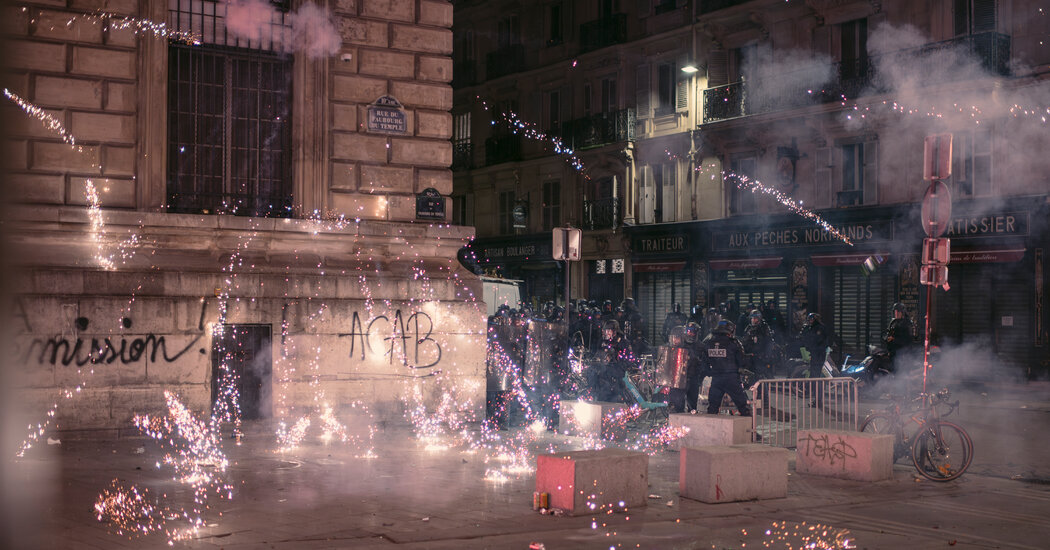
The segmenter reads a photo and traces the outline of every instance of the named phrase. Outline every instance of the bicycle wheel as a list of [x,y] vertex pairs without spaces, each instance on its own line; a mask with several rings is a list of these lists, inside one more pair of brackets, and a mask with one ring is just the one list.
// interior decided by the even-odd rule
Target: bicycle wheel
[[896,463],[907,454],[907,450],[904,444],[902,429],[898,420],[891,415],[883,413],[872,413],[861,424],[859,431],[869,433],[894,435],[894,441],[893,459]]
[[949,481],[957,478],[963,474],[969,466],[973,457],[973,444],[969,435],[960,427],[950,422],[940,421],[926,425],[916,437],[912,447],[912,457],[916,468],[921,475],[933,481]]

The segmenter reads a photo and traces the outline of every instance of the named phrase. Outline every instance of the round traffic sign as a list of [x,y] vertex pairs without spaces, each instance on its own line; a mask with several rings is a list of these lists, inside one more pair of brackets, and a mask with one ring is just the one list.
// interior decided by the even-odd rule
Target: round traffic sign
[[951,198],[948,186],[943,181],[933,180],[925,193],[921,209],[921,221],[923,229],[928,237],[934,238],[942,235],[946,230],[951,219]]

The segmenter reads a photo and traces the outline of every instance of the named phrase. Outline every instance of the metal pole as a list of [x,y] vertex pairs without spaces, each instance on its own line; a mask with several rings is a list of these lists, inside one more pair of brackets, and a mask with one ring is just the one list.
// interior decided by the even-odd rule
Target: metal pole
[[[935,286],[927,286],[924,339],[923,383],[923,387],[922,391],[925,396],[927,391],[927,377],[929,366],[930,326],[930,312],[932,300],[932,294],[934,290]],[[924,396],[923,404],[926,404]]]

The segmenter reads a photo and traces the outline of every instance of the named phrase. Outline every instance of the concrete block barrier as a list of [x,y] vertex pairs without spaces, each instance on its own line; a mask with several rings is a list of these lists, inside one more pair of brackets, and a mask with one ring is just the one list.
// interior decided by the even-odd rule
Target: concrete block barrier
[[627,410],[631,407],[624,403],[602,402],[592,402],[577,400],[566,400],[560,402],[559,421],[559,432],[582,437],[588,437],[608,439],[623,439],[626,435],[625,419],[628,415]]
[[738,416],[701,414],[670,414],[669,419],[670,427],[688,428],[688,432],[683,437],[672,444],[675,448],[680,450],[687,447],[699,447],[717,445],[735,445],[751,443],[752,423],[751,418]]
[[878,481],[892,478],[893,456],[893,436],[888,434],[877,434],[840,430],[799,430],[797,438],[796,472],[863,481]]
[[536,491],[549,494],[550,509],[561,510],[570,515],[583,515],[611,507],[618,509],[645,506],[647,502],[649,457],[644,453],[628,451],[621,449],[604,449],[576,451],[541,455],[537,456]]
[[785,449],[756,444],[724,446],[685,447],[681,451],[679,489],[681,496],[707,503],[720,503],[762,499],[783,498],[787,496],[787,469],[790,452]]

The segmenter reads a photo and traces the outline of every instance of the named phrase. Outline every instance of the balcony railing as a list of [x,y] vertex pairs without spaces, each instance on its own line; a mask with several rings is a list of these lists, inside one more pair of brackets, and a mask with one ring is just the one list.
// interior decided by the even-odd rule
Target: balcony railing
[[583,224],[585,229],[591,230],[612,229],[617,227],[621,221],[621,216],[619,199],[614,197],[584,201]]
[[525,55],[524,46],[519,44],[514,45],[506,46],[487,54],[486,59],[486,77],[489,79],[497,78],[509,74],[525,70]]
[[485,146],[485,153],[486,165],[493,165],[505,162],[519,161],[522,157],[522,139],[520,134],[503,134],[493,136],[486,139]]
[[751,114],[746,106],[745,87],[743,81],[711,88],[704,90],[704,122],[711,122],[733,118]]
[[631,108],[623,110],[605,113],[601,113],[568,121],[562,124],[561,135],[564,143],[575,149],[582,149],[601,146],[612,143],[630,141],[634,140],[634,132],[636,121],[635,110]]
[[614,14],[594,21],[587,22],[580,26],[580,46],[582,53],[625,42],[627,38],[627,14]]
[[704,123],[745,116],[796,108],[819,102],[835,102],[847,98],[856,98],[868,93],[883,93],[887,84],[879,80],[876,68],[881,65],[906,66],[915,74],[928,75],[930,82],[948,82],[972,76],[972,71],[966,71],[967,56],[953,58],[936,54],[950,51],[965,52],[973,56],[983,68],[991,73],[1004,76],[1009,74],[1010,36],[989,32],[962,37],[917,48],[875,56],[843,61],[832,66],[833,80],[825,83],[809,81],[809,76],[805,74],[774,75],[776,86],[763,86],[761,79],[737,82],[704,90]]
[[451,168],[454,170],[468,170],[474,168],[473,155],[473,144],[469,141],[463,141],[459,142],[453,142],[453,159]]

